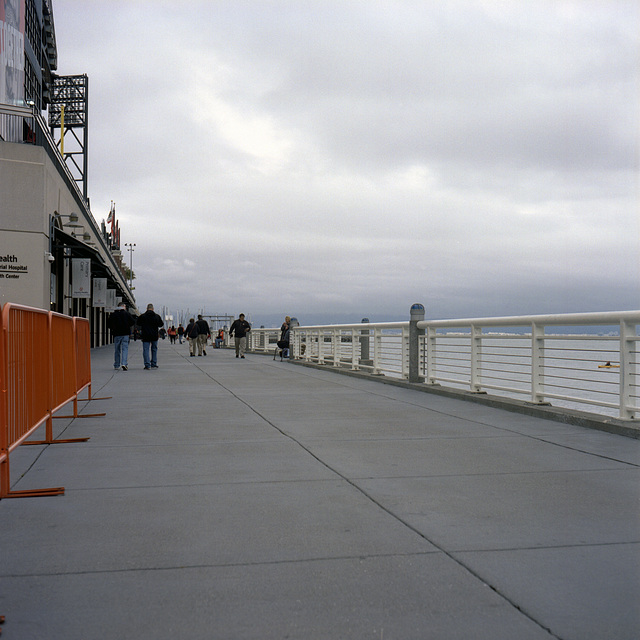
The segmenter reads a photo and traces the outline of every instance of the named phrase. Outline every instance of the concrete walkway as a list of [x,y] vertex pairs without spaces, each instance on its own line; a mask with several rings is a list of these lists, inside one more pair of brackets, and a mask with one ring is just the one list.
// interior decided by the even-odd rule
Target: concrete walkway
[[14,490],[65,485],[65,496],[0,501],[0,614],[6,616],[2,640],[181,639],[425,639],[504,640],[636,638],[640,636],[640,441],[291,364],[252,354],[237,360],[232,351],[210,350],[207,357],[188,358],[187,347],[160,343],[159,370],[143,371],[140,342],[131,346],[129,372],[113,371],[111,347],[93,351],[93,396],[113,398],[82,403],[84,413],[106,412],[106,417],[55,420],[55,432],[64,438],[90,436],[88,443],[21,447],[11,457]]

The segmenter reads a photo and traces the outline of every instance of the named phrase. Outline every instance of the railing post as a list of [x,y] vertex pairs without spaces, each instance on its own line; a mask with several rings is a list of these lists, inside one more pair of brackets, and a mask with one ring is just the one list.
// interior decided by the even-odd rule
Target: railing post
[[223,327],[223,347],[227,348],[230,347],[229,327],[225,324]]
[[[291,317],[289,323],[289,340],[290,342],[288,352],[288,357],[289,361],[294,360],[294,336],[300,336],[299,332],[294,333],[293,329],[296,327],[299,327],[299,320],[295,317]],[[301,358],[302,356],[302,342],[297,346],[297,352]],[[278,339],[278,335],[276,333],[276,339]]]
[[373,367],[372,371],[373,375],[381,375],[380,364],[380,356],[382,348],[382,330],[378,327],[374,327],[374,348]]
[[544,368],[545,330],[544,326],[540,327],[537,323],[533,323],[531,338],[532,342],[531,369],[531,402],[537,404],[545,404],[544,395]]
[[436,362],[437,344],[436,340],[437,336],[437,329],[434,327],[428,327],[426,334],[427,365],[426,370],[426,382],[433,385],[437,384]]
[[359,334],[358,329],[352,328],[351,333],[351,370],[359,370],[359,364],[360,354],[359,349],[360,345],[359,338]]
[[[364,329],[360,331],[360,364],[363,366],[371,366],[372,362],[370,358],[370,329]],[[364,318],[360,321],[363,323],[369,323],[369,318]]]
[[633,339],[635,336],[635,325],[623,320],[620,323],[620,377],[619,400],[620,404],[619,415],[621,419],[632,419],[635,413],[630,409],[631,402],[631,369],[632,365],[631,361],[633,346]]
[[423,321],[425,317],[425,307],[421,304],[417,303],[412,305],[410,312],[409,333],[409,382],[424,382],[424,377],[420,375],[420,353],[419,336],[424,336],[424,329],[419,329],[417,325],[419,321]]
[[482,346],[482,328],[472,324],[470,336],[471,340],[470,385],[470,391],[473,393],[482,393],[480,366],[481,368]]

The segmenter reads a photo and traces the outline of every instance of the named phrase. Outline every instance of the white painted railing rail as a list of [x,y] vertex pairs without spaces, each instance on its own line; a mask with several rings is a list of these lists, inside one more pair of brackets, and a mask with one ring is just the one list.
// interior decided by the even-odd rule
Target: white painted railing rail
[[[437,385],[522,399],[535,404],[551,404],[571,408],[597,407],[599,412],[625,419],[640,415],[640,353],[638,331],[640,324],[640,311],[437,320],[425,321],[422,305],[413,305],[410,321],[405,322],[302,326],[292,327],[291,358],[332,367],[345,367],[431,385]],[[278,329],[253,329],[250,349],[274,352],[279,336]]]

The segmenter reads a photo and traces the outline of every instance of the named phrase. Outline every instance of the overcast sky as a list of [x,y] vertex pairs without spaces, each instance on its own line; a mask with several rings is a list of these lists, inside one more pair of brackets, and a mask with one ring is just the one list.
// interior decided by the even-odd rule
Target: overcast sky
[[405,320],[414,301],[425,304],[427,318],[640,309],[640,4],[635,0],[446,0],[153,0],[53,0],[59,75],[89,75],[89,193],[93,215],[100,223],[115,200],[123,242],[136,242],[133,264],[138,305],[249,315],[254,322],[273,326],[285,314],[298,316],[300,323]]

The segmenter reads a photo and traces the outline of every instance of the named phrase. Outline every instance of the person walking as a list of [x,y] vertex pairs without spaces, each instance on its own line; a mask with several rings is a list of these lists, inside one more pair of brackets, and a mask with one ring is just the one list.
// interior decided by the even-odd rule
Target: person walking
[[184,335],[188,343],[189,347],[190,357],[195,357],[196,353],[196,348],[198,336],[198,328],[195,322],[195,318],[191,318],[184,331]]
[[143,351],[144,369],[147,370],[154,368],[158,368],[157,359],[157,346],[159,334],[159,328],[163,326],[163,320],[154,310],[153,304],[148,304],[146,312],[137,318],[137,323],[141,331],[141,337],[143,344]]
[[175,344],[177,334],[177,330],[173,324],[168,330],[168,334],[170,339],[170,344]]
[[177,334],[179,339],[179,344],[182,344],[184,332],[184,328],[181,323],[180,323],[177,330]]
[[196,323],[198,330],[197,346],[198,348],[198,356],[207,355],[205,347],[206,347],[208,338],[210,337],[210,329],[207,321],[203,319],[202,315],[198,315],[198,319]]
[[114,341],[115,352],[114,359],[114,369],[119,370],[121,365],[123,371],[128,371],[128,351],[131,328],[135,323],[135,319],[127,310],[125,302],[120,302],[117,310],[110,314],[108,321],[108,325],[111,331]]
[[251,330],[251,326],[248,321],[245,320],[245,315],[241,313],[237,319],[232,324],[229,330],[229,336],[235,336],[235,344],[236,358],[240,357],[240,358],[244,359],[247,345],[247,333]]
[[290,331],[290,316],[286,316],[284,321],[281,327],[281,334],[280,339],[277,343],[277,347],[282,350],[281,356],[287,358],[289,357]]

